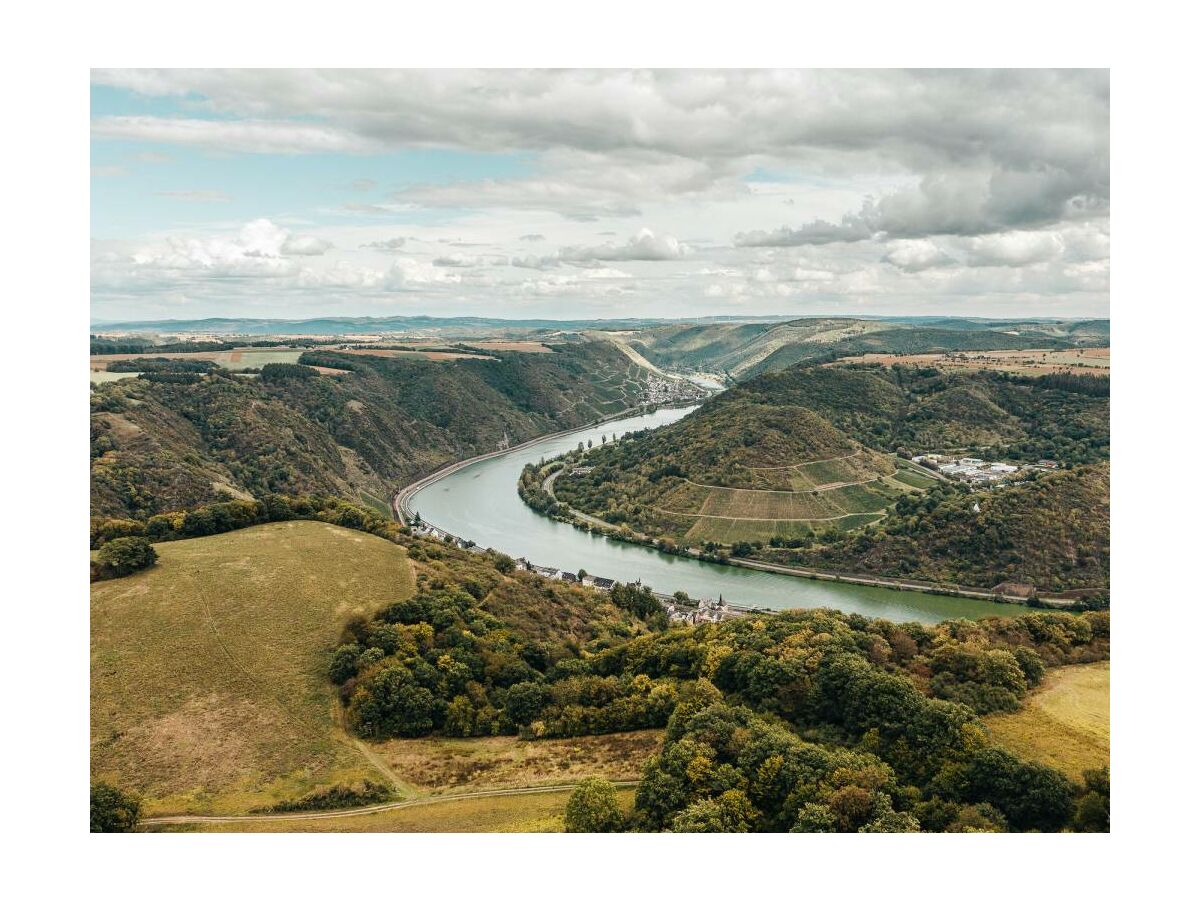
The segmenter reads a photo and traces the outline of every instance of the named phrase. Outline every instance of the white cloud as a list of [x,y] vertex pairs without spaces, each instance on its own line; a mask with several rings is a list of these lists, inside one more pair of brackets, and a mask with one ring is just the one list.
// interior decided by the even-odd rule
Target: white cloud
[[974,267],[993,266],[1024,267],[1060,258],[1064,250],[1064,241],[1061,235],[1055,232],[1009,232],[1001,234],[995,234],[971,239],[968,244],[967,264]]
[[559,258],[568,262],[608,261],[658,261],[679,260],[691,254],[692,249],[672,235],[658,234],[647,228],[643,228],[624,245],[615,245],[611,243],[600,246],[582,246],[564,247],[559,252]]
[[892,242],[884,260],[892,265],[909,273],[919,272],[932,268],[953,265],[957,262],[936,244],[929,240],[902,240]]
[[284,255],[295,256],[321,256],[334,247],[331,241],[309,235],[289,235],[282,244],[281,251]]

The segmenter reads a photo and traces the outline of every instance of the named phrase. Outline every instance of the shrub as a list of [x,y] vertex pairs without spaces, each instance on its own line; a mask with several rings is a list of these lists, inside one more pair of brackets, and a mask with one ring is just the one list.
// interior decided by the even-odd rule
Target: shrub
[[593,777],[584,779],[572,793],[567,803],[565,813],[565,826],[567,832],[582,833],[605,833],[621,831],[624,819],[618,804],[615,787],[606,779]]
[[93,580],[122,577],[152,566],[157,561],[157,554],[146,537],[128,536],[113,539],[104,544],[97,553],[97,559],[93,566]]
[[130,832],[135,828],[140,818],[141,806],[140,800],[134,795],[121,790],[105,782],[97,782],[91,785],[90,794],[90,829],[91,833]]

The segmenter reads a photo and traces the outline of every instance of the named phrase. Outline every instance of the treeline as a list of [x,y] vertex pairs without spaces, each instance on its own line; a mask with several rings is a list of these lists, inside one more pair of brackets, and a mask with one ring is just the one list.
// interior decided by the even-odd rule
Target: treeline
[[261,499],[235,500],[204,505],[192,509],[154,515],[144,520],[104,517],[92,517],[90,531],[91,547],[103,553],[105,546],[120,539],[134,537],[157,542],[214,535],[266,523],[299,519],[312,519],[370,533],[393,540],[406,533],[407,528],[373,511],[332,496],[292,496],[269,494]]
[[197,373],[206,374],[219,368],[217,364],[209,360],[170,359],[161,357],[142,357],[144,358],[115,360],[107,364],[107,371],[114,372],[169,373]]
[[522,470],[518,483],[518,493],[524,502],[537,511],[549,516],[558,516],[564,514],[565,510],[543,487],[543,474],[544,470],[532,464],[527,464]]

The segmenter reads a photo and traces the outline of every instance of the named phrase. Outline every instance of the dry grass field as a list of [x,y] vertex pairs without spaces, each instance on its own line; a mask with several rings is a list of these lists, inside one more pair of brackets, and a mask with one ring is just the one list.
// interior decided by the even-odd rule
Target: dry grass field
[[335,351],[340,354],[389,358],[422,358],[434,361],[444,361],[460,359],[482,359],[495,361],[495,357],[445,349],[434,349],[350,349]]
[[984,720],[996,742],[1024,756],[1058,768],[1077,779],[1084,769],[1098,768],[1109,764],[1109,731],[1110,663],[1104,662],[1050,669],[1043,684],[1029,698],[1018,713],[989,715]]
[[553,351],[544,344],[534,341],[483,340],[464,342],[465,345],[476,349],[514,352],[537,353],[549,353]]
[[93,585],[91,607],[91,756],[93,777],[109,779],[144,795],[146,813],[239,813],[301,795],[321,784],[363,778],[387,781],[338,726],[334,692],[325,675],[327,656],[348,616],[405,597],[413,590],[413,575],[404,550],[378,537],[315,522],[291,522],[266,525],[211,537],[158,544],[159,563],[146,572]]
[[[279,821],[256,821],[154,827],[155,831],[190,832],[343,832],[448,833],[557,832],[564,831],[563,814],[571,789],[545,793],[453,800],[390,810],[374,814],[323,819]],[[618,800],[627,812],[633,807],[634,788],[618,788]]]
[[472,791],[511,787],[525,787],[572,782],[595,774],[616,781],[639,779],[644,763],[661,746],[663,735],[661,729],[636,732],[530,741],[511,736],[483,738],[428,738],[387,741],[372,745],[375,751],[400,778],[421,792]]
[[1032,375],[1063,373],[1108,375],[1110,368],[1110,347],[1055,350],[1016,350],[960,351],[941,353],[897,354],[873,353],[839,359],[826,365],[843,365],[857,363],[892,365],[930,366],[951,371],[972,371],[993,370]]

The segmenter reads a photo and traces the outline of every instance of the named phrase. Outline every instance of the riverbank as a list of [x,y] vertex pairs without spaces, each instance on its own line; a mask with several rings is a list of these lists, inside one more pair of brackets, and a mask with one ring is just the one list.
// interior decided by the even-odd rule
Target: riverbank
[[[734,557],[702,557],[695,553],[676,553],[680,555],[703,559],[707,562],[772,572],[795,577],[918,592],[946,596],[955,596],[1030,607],[1029,598],[995,591],[861,574],[833,572],[803,567],[794,567]],[[618,527],[558,501],[553,491],[553,483],[564,470],[560,468],[546,476],[541,487],[568,514],[554,519],[589,532],[601,530],[611,538],[650,547],[669,554],[652,537],[635,532],[625,533]],[[1045,606],[1063,609],[1074,607],[1075,600],[1041,597],[1036,601]]]
[[688,401],[683,403],[647,404],[619,411],[587,424],[557,432],[552,432],[532,438],[515,445],[447,464],[418,480],[400,488],[393,492],[390,503],[395,520],[407,524],[413,521],[414,515],[410,505],[412,497],[425,487],[466,467],[529,447],[545,441],[588,431],[608,422],[618,421],[633,416],[652,413],[658,410],[697,407],[698,403]]

